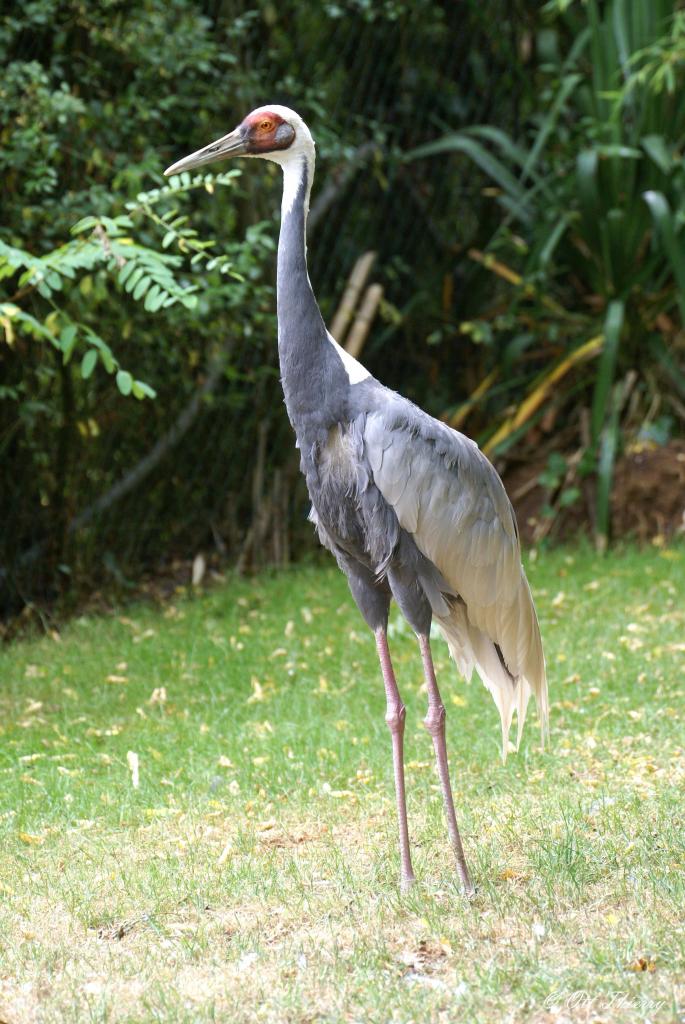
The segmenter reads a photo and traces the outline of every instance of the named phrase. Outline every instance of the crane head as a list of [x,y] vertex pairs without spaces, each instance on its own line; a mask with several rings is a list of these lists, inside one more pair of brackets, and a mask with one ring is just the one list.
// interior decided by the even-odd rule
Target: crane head
[[265,158],[282,164],[297,153],[314,147],[313,139],[305,123],[295,111],[279,105],[258,107],[247,115],[238,127],[228,134],[176,162],[163,172],[168,176],[212,162],[238,156]]

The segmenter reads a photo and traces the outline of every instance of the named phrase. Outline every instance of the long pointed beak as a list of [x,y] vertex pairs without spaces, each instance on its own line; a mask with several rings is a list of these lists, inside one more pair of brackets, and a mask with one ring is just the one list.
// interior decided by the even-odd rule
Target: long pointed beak
[[163,172],[167,176],[175,174],[215,161],[237,156],[246,155],[246,146],[239,127],[232,132],[199,150],[181,159],[170,166]]

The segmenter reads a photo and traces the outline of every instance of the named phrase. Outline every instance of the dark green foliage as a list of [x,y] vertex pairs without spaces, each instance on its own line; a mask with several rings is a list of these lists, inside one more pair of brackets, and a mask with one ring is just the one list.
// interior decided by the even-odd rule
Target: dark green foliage
[[[664,405],[683,420],[683,315],[685,311],[685,263],[682,226],[685,215],[685,173],[681,159],[685,135],[685,15],[668,0],[614,0],[571,4],[560,0],[545,7],[549,23],[540,25],[537,37],[539,65],[535,83],[539,96],[519,137],[485,125],[450,134],[416,154],[459,152],[474,161],[494,182],[502,219],[490,244],[491,268],[515,285],[505,313],[500,302],[481,311],[480,323],[467,325],[470,336],[489,347],[487,361],[508,378],[504,386],[488,393],[489,413],[506,410],[505,425],[492,436],[492,448],[510,443],[536,410],[553,404],[555,424],[575,422],[573,441],[587,448],[596,469],[596,530],[599,544],[607,544],[612,469],[622,432],[635,437]],[[519,402],[522,384],[528,389],[527,407],[521,415],[511,414],[505,406]],[[586,355],[583,361],[574,357],[593,337],[602,342]],[[537,402],[554,374],[555,385]],[[586,421],[577,415],[589,409]]]
[[61,581],[127,580],[144,566],[209,547],[256,564],[288,556],[282,523],[303,523],[305,507],[277,381],[272,260],[280,186],[273,167],[165,182],[161,168],[227,130],[255,104],[271,99],[299,108],[317,133],[320,189],[365,145],[360,173],[332,193],[332,201],[313,229],[312,275],[325,315],[331,317],[353,262],[365,249],[376,248],[389,304],[366,357],[388,380],[439,410],[459,396],[459,379],[448,372],[436,388],[445,346],[426,349],[422,340],[442,336],[444,271],[478,228],[478,175],[456,182],[438,166],[402,164],[398,154],[446,130],[500,112],[508,123],[522,75],[511,58],[514,32],[492,39],[491,20],[511,5],[418,3],[258,4],[188,0],[110,0],[95,5],[69,0],[35,0],[8,13],[0,27],[3,206],[0,226],[1,397],[0,602],[56,592]]
[[534,4],[421,2],[251,5],[245,0],[117,0],[85,5],[74,0],[36,0],[6,15],[0,29],[2,214],[0,218],[0,605],[108,579],[124,585],[147,566],[210,549],[243,566],[284,560],[307,543],[306,506],[277,379],[273,271],[280,182],[273,166],[226,166],[224,173],[164,180],[161,168],[229,129],[253,106],[268,99],[298,107],[316,132],[319,159],[310,251],[311,274],[325,317],[331,320],[351,266],[362,252],[374,248],[386,299],[363,356],[370,369],[436,414],[453,409],[489,451],[560,455],[544,472],[550,518],[592,487],[598,543],[607,543],[613,464],[626,440],[667,437],[682,428],[685,388],[683,361],[685,172],[685,15],[666,0]]

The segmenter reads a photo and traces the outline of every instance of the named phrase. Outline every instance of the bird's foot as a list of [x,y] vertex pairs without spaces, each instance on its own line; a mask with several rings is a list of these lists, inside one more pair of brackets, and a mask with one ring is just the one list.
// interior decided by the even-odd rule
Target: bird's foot
[[413,873],[411,874],[402,874],[400,880],[400,890],[402,893],[406,893],[410,891],[416,883],[416,879]]
[[462,881],[461,888],[461,895],[469,902],[474,901],[477,895],[478,891],[477,887],[475,886],[469,881],[468,885],[465,885]]

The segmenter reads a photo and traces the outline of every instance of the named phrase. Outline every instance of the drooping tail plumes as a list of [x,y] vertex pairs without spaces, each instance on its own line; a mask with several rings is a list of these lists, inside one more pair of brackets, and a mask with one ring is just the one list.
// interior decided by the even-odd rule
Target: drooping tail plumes
[[541,724],[541,741],[543,746],[549,735],[549,719],[548,696],[544,658],[536,619],[531,638],[531,648],[522,671],[514,676],[508,669],[495,643],[481,630],[470,622],[464,602],[455,602],[448,617],[436,617],[435,621],[447,641],[451,654],[463,676],[469,681],[475,666],[482,681],[491,694],[500,714],[502,737],[502,761],[506,761],[509,744],[509,736],[514,710],[517,714],[517,733],[516,750],[519,746],[526,718],[529,699],[534,693]]

